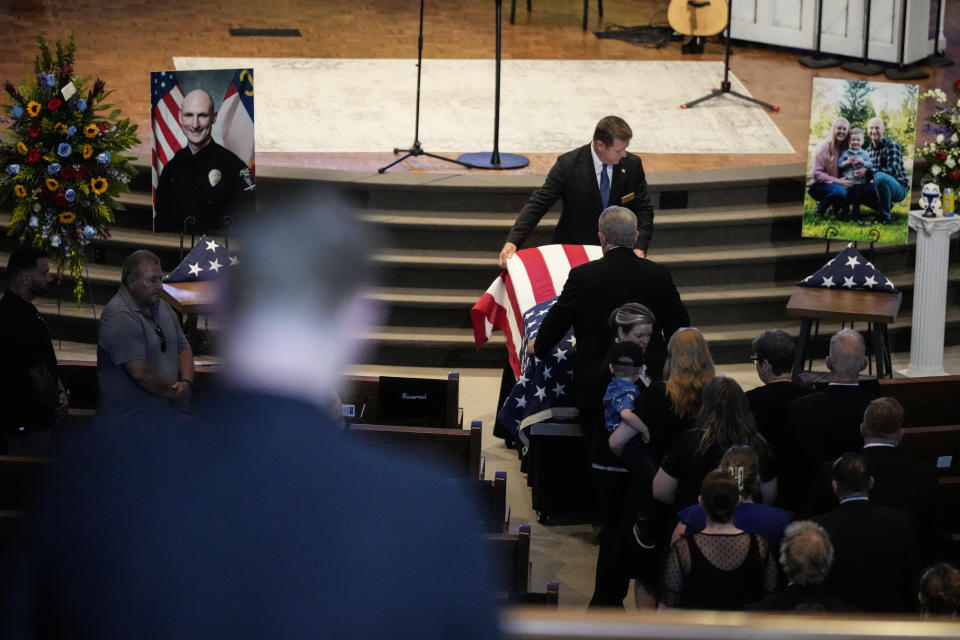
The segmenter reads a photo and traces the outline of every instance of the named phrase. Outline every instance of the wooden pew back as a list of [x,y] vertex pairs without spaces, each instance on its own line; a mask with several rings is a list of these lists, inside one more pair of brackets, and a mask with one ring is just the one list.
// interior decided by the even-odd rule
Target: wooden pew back
[[526,593],[529,587],[530,567],[530,525],[520,525],[518,533],[514,534],[507,533],[487,534],[483,538],[492,558],[494,568],[500,580],[497,586],[499,591],[503,593]]
[[357,438],[364,438],[377,445],[402,454],[430,460],[453,477],[476,479],[481,478],[481,423],[475,420],[469,429],[458,429],[361,424],[353,424],[348,427],[348,435]]
[[878,395],[894,397],[903,405],[905,412],[904,427],[932,426],[956,424],[960,413],[957,408],[960,395],[960,375],[935,377],[879,379]]

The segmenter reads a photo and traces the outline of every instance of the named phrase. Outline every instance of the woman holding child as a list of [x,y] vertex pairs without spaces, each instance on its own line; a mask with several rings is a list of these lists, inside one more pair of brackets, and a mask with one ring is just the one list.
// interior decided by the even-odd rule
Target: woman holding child
[[812,169],[807,184],[809,195],[818,202],[815,215],[822,217],[829,206],[846,206],[849,187],[854,186],[852,181],[839,175],[838,162],[841,155],[849,146],[850,122],[845,118],[839,117],[832,123],[830,136],[819,145],[815,152]]

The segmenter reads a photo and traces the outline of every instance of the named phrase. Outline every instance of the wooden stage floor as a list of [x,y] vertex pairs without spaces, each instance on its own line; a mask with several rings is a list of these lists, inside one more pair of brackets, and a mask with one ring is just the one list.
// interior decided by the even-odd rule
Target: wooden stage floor
[[[39,32],[54,40],[75,29],[78,48],[77,69],[81,74],[102,77],[114,92],[111,101],[141,127],[142,144],[136,152],[149,159],[149,71],[173,68],[173,56],[415,58],[419,1],[415,0],[359,0],[351,3],[328,0],[277,0],[267,3],[250,0],[210,3],[176,0],[154,3],[135,0],[4,0],[0,79],[19,81],[30,74],[37,49],[33,37]],[[502,49],[504,59],[723,60],[723,46],[714,37],[702,55],[682,56],[678,42],[656,49],[593,36],[593,32],[611,24],[630,26],[666,23],[666,0],[605,0],[605,19],[599,21],[593,1],[588,32],[580,30],[582,3],[574,0],[533,0],[533,12],[527,13],[524,0],[519,0],[516,25],[508,24],[510,2],[504,2]],[[837,78],[863,78],[836,68],[814,71],[798,64],[798,53],[757,45],[735,45],[730,68],[755,97],[781,106],[781,111],[771,116],[797,151],[793,154],[643,154],[644,165],[650,173],[779,165],[805,162],[812,77],[819,76]],[[495,2],[487,0],[431,0],[426,3],[424,58],[493,58]],[[288,165],[360,171],[372,170],[393,160],[392,148],[412,143],[413,131],[398,131],[395,139],[383,141],[384,153],[350,154],[260,154],[258,165]],[[948,55],[960,62],[960,0],[946,0]],[[421,157],[399,164],[392,172],[429,171],[458,172],[456,165]],[[302,37],[231,37],[229,27],[300,29]],[[921,88],[946,87],[960,76],[960,65],[943,69],[926,69],[932,77],[921,82]],[[556,156],[535,153],[524,173],[545,174]],[[257,127],[270,127],[270,113],[257,112]],[[636,136],[643,136],[643,122],[631,122]],[[591,122],[583,128],[586,142],[591,132]],[[429,139],[422,140],[429,151]]]

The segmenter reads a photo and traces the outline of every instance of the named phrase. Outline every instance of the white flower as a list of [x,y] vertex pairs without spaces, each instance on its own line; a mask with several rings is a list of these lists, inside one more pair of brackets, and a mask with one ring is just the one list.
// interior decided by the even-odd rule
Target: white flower
[[946,94],[942,89],[936,88],[934,91],[934,95],[936,96],[936,100],[941,103],[946,102],[947,98]]
[[945,162],[946,167],[950,169],[952,169],[956,166],[956,162],[952,157],[948,156]]
[[936,138],[936,143],[939,144],[943,144],[944,140],[944,135],[942,134],[938,134]]
[[940,166],[938,165],[932,165],[930,169],[931,175],[936,176],[940,174],[942,170]]
[[958,141],[958,137],[957,133],[954,133],[951,137],[950,139],[952,143],[956,144]]

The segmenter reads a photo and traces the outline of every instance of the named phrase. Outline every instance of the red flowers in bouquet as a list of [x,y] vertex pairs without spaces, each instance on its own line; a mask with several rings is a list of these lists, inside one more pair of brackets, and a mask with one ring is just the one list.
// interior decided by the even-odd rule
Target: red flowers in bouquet
[[47,109],[53,111],[59,108],[62,104],[61,98],[53,97],[48,101],[47,105]]
[[28,162],[32,164],[38,162],[41,156],[40,152],[35,148],[29,150],[27,158]]

